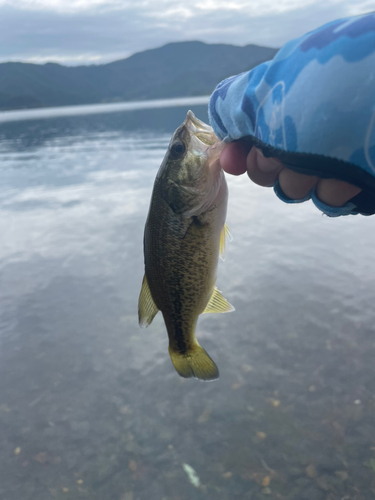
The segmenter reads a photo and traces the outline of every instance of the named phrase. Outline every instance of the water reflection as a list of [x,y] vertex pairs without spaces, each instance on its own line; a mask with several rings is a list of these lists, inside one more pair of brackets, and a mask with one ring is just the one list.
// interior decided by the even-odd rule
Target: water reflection
[[[79,499],[102,500],[267,498],[325,500],[371,498],[374,492],[373,439],[375,433],[374,326],[373,218],[349,218],[334,220],[323,217],[309,204],[298,207],[283,206],[270,192],[252,185],[243,178],[229,178],[230,195],[229,222],[235,241],[228,247],[226,263],[220,265],[218,285],[237,311],[230,315],[206,315],[198,325],[199,338],[220,367],[221,377],[215,384],[182,380],[176,375],[167,352],[167,335],[159,315],[147,331],[138,329],[136,311],[143,270],[142,236],[153,180],[172,132],[183,119],[187,109],[180,108],[9,123],[0,125],[0,231],[3,239],[0,249],[0,428],[1,444],[0,497],[9,500]],[[202,485],[194,488],[181,464],[193,466]],[[192,109],[202,119],[207,121],[205,108]]]
[[[2,149],[18,152],[24,150],[30,151],[35,147],[41,146],[48,142],[62,137],[66,139],[65,146],[70,146],[69,138],[76,143],[82,139],[87,139],[87,135],[97,134],[100,138],[104,139],[114,133],[119,133],[124,136],[128,137],[129,132],[134,133],[140,131],[153,131],[159,134],[163,132],[170,134],[184,119],[186,115],[186,110],[191,108],[200,119],[207,121],[207,106],[203,105],[199,106],[192,105],[188,107],[184,106],[149,109],[137,109],[126,112],[106,113],[87,115],[64,116],[50,117],[47,121],[29,118],[25,121],[21,120],[5,122],[0,122],[0,136],[2,143]],[[21,112],[26,115],[30,112]]]

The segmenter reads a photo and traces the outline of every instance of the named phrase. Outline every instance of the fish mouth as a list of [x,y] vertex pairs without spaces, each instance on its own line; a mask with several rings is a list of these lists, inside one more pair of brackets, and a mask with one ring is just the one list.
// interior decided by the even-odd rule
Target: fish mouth
[[191,110],[189,110],[185,119],[184,124],[189,132],[205,145],[208,146],[212,146],[220,141],[219,140],[211,127],[202,121],[197,118]]

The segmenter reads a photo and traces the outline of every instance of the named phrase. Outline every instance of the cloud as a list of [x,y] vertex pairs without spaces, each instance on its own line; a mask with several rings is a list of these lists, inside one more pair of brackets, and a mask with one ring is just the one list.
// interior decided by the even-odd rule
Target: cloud
[[[125,10],[136,7],[140,11],[152,13],[156,15],[160,13],[164,15],[185,13],[189,12],[189,17],[195,16],[200,11],[210,12],[217,11],[236,11],[248,15],[258,17],[278,13],[289,12],[301,7],[301,0],[253,0],[250,2],[246,0],[192,0],[187,4],[181,5],[181,0],[139,0],[136,4],[128,0],[16,0],[17,9],[43,11],[54,11],[59,13],[64,12],[76,13],[84,11],[104,11]],[[370,8],[371,0],[358,0],[353,6],[353,2],[348,2],[348,7],[355,13],[363,12],[363,7]],[[0,0],[0,5],[15,6],[15,0]],[[305,7],[315,5],[319,3],[314,0],[304,0],[303,4]],[[341,5],[345,3],[341,0],[327,0],[331,4]]]
[[[131,6],[131,2],[127,2],[122,0],[64,0],[17,0],[17,9],[22,10],[47,11],[64,12],[71,12],[71,13],[96,9],[100,7],[106,8],[108,10],[124,9]],[[14,0],[0,0],[0,5],[10,6],[14,6],[15,4]]]
[[205,0],[192,0],[189,4],[174,0],[140,0],[136,2],[117,0],[16,0],[0,0],[0,61],[17,60],[36,62],[54,61],[74,65],[106,62],[128,56],[132,53],[159,46],[169,42],[198,39],[210,43],[231,43],[241,45],[252,43],[275,47],[279,47],[288,40],[301,35],[333,19],[366,12],[370,9],[371,0],[360,0],[354,3],[350,0],[306,0],[302,3],[298,0]]

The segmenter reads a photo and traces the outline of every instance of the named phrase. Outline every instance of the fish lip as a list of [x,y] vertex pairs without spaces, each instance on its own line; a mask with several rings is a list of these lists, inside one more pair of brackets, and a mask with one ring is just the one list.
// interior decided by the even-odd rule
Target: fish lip
[[203,145],[207,146],[211,146],[220,141],[215,134],[211,126],[198,119],[190,109],[187,113],[184,124],[188,131],[196,137]]
[[190,109],[187,113],[185,120],[185,125],[186,125],[190,128],[212,132],[213,132],[213,128],[197,118],[191,110]]

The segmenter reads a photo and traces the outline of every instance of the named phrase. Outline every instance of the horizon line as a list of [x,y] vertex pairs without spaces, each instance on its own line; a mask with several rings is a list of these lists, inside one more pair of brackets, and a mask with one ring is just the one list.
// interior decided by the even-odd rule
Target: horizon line
[[42,66],[46,65],[51,64],[68,67],[91,66],[102,66],[114,63],[120,61],[128,59],[133,56],[146,52],[160,49],[169,45],[177,44],[194,43],[200,43],[206,45],[223,45],[242,48],[249,46],[261,47],[262,48],[277,50],[280,48],[276,47],[273,47],[261,45],[254,43],[250,43],[242,45],[233,44],[229,43],[212,43],[204,42],[200,40],[185,40],[183,41],[174,41],[165,43],[165,44],[135,52],[123,57],[106,62],[90,63],[82,63],[73,64],[58,62],[49,59],[44,62],[33,62],[29,60],[11,59],[4,60],[0,60],[0,64],[26,64]]

